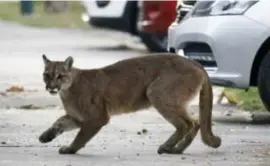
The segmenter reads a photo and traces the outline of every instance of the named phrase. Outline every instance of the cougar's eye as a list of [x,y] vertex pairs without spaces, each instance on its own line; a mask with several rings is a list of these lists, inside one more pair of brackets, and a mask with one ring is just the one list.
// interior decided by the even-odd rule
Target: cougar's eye
[[60,73],[58,76],[57,74],[57,79],[62,79],[63,77],[62,73],[61,75]]

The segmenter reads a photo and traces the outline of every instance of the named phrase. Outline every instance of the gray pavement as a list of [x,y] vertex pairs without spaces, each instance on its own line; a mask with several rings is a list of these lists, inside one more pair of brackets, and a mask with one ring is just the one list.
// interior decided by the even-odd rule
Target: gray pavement
[[[222,137],[223,141],[221,147],[217,149],[213,149],[206,146],[201,142],[199,134],[191,145],[183,155],[158,155],[156,151],[158,147],[174,130],[162,117],[153,110],[146,111],[112,118],[110,123],[102,129],[100,133],[89,142],[85,148],[80,151],[75,155],[59,155],[58,150],[59,146],[68,145],[73,139],[78,130],[62,134],[49,144],[42,144],[38,142],[38,137],[40,133],[53,123],[53,121],[64,113],[62,110],[54,109],[38,111],[28,111],[9,109],[11,110],[1,110],[0,123],[0,142],[2,142],[0,149],[0,165],[3,166],[23,165],[28,166],[32,165],[35,166],[62,166],[71,165],[75,166],[79,165],[116,166],[120,165],[133,166],[141,165],[158,166],[162,166],[167,165],[172,166],[180,165],[187,166],[196,165],[205,166],[210,165],[229,166],[265,166],[269,165],[270,145],[269,136],[270,126],[233,125],[213,124],[214,133]],[[147,129],[147,134],[138,135],[137,132],[143,129]]]
[[[269,165],[270,146],[269,135],[269,125],[258,126],[214,123],[214,133],[222,137],[223,143],[219,149],[212,149],[203,145],[198,135],[193,143],[183,155],[160,155],[156,153],[158,147],[174,130],[167,122],[152,109],[138,113],[114,117],[106,127],[76,155],[70,156],[58,155],[58,148],[63,145],[68,145],[73,139],[77,131],[66,133],[60,136],[49,144],[40,144],[37,138],[55,119],[64,113],[58,97],[52,96],[45,92],[42,77],[43,64],[41,56],[44,52],[49,58],[58,59],[63,59],[70,55],[75,58],[74,65],[81,68],[93,68],[103,66],[125,58],[144,55],[146,51],[141,47],[126,48],[125,43],[129,46],[133,44],[126,41],[130,38],[119,33],[113,33],[103,30],[93,30],[45,29],[31,28],[15,24],[0,22],[0,92],[15,84],[22,85],[27,90],[37,90],[37,92],[27,92],[5,96],[0,96],[0,166],[11,166],[15,165],[30,166],[40,166],[97,165],[101,166],[120,165],[132,165],[167,166],[181,165],[185,166],[194,165],[202,166],[206,165],[259,166]],[[42,107],[42,110],[32,110],[14,109],[31,104]],[[214,113],[228,111],[235,112],[234,108],[215,106]],[[191,103],[190,112],[197,112],[197,98]],[[137,135],[138,130],[148,129],[147,135]],[[220,89],[214,88],[214,95],[217,95]],[[49,108],[46,106],[55,106]]]

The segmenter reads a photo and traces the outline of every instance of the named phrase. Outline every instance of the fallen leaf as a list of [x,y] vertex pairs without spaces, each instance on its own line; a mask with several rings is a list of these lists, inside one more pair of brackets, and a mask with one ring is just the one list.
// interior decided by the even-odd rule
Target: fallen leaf
[[8,95],[4,92],[0,92],[0,95],[6,97]]
[[24,90],[25,89],[21,86],[16,85],[12,85],[10,88],[6,89],[6,92],[23,92]]

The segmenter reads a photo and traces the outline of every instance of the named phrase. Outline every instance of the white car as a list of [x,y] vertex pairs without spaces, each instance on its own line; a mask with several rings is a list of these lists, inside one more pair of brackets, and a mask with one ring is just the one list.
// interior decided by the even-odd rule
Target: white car
[[270,0],[220,0],[204,1],[202,0],[197,2],[193,8],[180,23],[176,22],[172,23],[168,31],[168,51],[178,53],[183,51],[185,57],[195,60],[203,64],[209,75],[213,84],[222,86],[239,88],[243,89],[247,89],[251,86],[257,86],[263,103],[268,111],[270,111]]
[[84,0],[82,1],[86,9],[90,19],[89,20],[89,24],[99,27],[107,28],[112,29],[119,31],[127,32],[132,34],[136,34],[137,9],[137,1],[120,0],[94,0],[92,1]]

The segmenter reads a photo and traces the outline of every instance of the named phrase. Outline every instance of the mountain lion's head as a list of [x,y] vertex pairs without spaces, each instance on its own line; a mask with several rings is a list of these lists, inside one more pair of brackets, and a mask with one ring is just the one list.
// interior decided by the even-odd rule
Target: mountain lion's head
[[70,86],[72,81],[71,74],[71,70],[73,62],[73,58],[70,56],[64,61],[52,61],[47,58],[45,54],[42,55],[42,56],[45,66],[43,74],[43,80],[46,86],[46,90],[51,94],[57,94],[61,89],[65,89],[69,87]]

